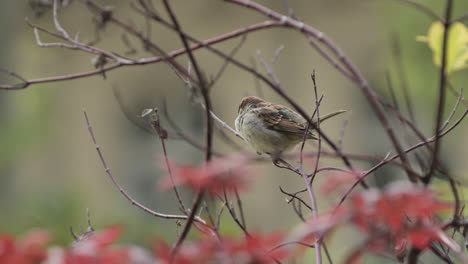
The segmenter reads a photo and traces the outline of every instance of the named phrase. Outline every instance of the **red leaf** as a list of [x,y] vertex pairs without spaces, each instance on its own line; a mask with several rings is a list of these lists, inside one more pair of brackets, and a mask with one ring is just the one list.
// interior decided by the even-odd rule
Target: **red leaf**
[[330,175],[327,175],[327,181],[322,185],[320,190],[324,194],[328,194],[333,191],[334,191],[344,185],[347,184],[351,185],[361,180],[363,174],[359,172],[334,172]]
[[411,245],[416,248],[421,250],[425,250],[429,247],[431,242],[440,240],[440,234],[444,232],[439,228],[435,226],[425,226],[421,224],[408,230],[404,234]]
[[123,264],[130,263],[129,249],[121,247],[122,248],[118,248],[110,249],[106,250],[102,255],[99,262],[101,264]]
[[286,259],[289,255],[289,251],[284,247],[276,249],[272,251],[270,250],[281,244],[284,240],[284,234],[279,232],[266,235],[252,234],[239,242],[234,247],[231,252],[233,259],[237,259],[243,256],[250,260],[245,263],[261,263],[265,264],[270,263],[276,263],[276,261],[281,261]]
[[122,231],[122,227],[117,225],[108,228],[102,231],[89,233],[82,239],[72,245],[70,252],[67,255],[67,263],[90,263],[86,261],[92,260],[97,261],[99,257],[105,253],[113,243],[115,243],[121,235]]
[[281,233],[275,233],[267,235],[260,235],[254,233],[239,240],[209,236],[205,236],[198,240],[184,243],[175,256],[171,255],[173,250],[163,241],[158,241],[154,248],[155,254],[161,263],[183,264],[200,263],[245,263],[266,264],[275,263],[286,259],[289,255],[289,251],[285,248],[276,248],[283,240],[285,236]]
[[200,168],[196,168],[191,166],[186,166],[178,165],[172,162],[169,164],[174,178],[167,177],[160,182],[160,186],[164,189],[168,189],[174,186],[185,185],[191,188],[195,191],[199,191],[201,189],[205,189],[209,194],[214,195],[221,193],[226,187],[226,191],[231,192],[245,188],[249,180],[256,174],[253,170],[246,165],[250,161],[246,158],[241,156],[236,156],[232,157],[215,159]]
[[203,263],[210,263],[210,261],[215,260],[217,256],[215,253],[221,251],[220,242],[213,239],[212,237],[207,236],[202,239],[196,241],[188,242],[184,243],[175,256],[173,256],[171,248],[163,241],[158,241],[155,246],[155,253],[161,263],[166,264],[180,264]]
[[343,207],[339,207],[333,212],[321,215],[310,219],[305,223],[300,225],[291,231],[289,236],[290,240],[303,242],[306,243],[315,243],[316,239],[320,237],[324,234],[345,223],[350,219],[351,215],[351,211]]
[[98,232],[95,233],[90,239],[91,239],[95,242],[97,247],[102,248],[107,247],[114,243],[121,237],[122,233],[122,227],[118,225],[114,225],[102,231]]
[[167,244],[166,242],[162,240],[158,240],[155,244],[154,247],[154,251],[155,255],[159,257],[162,261],[163,260],[169,261],[171,256],[171,249]]
[[40,262],[44,260],[47,256],[46,248],[47,244],[51,241],[52,237],[50,233],[46,231],[40,230],[36,230],[29,233],[18,241],[19,246],[20,245],[22,253],[30,259],[35,262]]
[[406,227],[409,222],[431,221],[437,212],[450,208],[448,205],[440,202],[435,199],[435,194],[430,190],[409,185],[393,184],[383,192],[379,192],[375,190],[368,191],[352,196],[351,212],[354,212],[353,222],[363,230],[370,232],[374,230],[384,230],[388,229],[390,233],[396,234]]
[[[9,255],[14,253],[16,251],[14,238],[10,236],[6,235],[0,235],[0,260],[5,257]],[[1,263],[7,263],[5,262],[0,262]]]

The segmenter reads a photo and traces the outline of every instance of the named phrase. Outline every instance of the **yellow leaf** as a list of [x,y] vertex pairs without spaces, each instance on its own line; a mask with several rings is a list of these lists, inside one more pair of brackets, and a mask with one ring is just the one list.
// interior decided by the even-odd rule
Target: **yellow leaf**
[[[468,67],[468,29],[463,23],[455,23],[450,26],[449,31],[447,51],[447,59],[446,72],[449,73],[466,68]],[[433,54],[433,60],[434,64],[440,67],[442,59],[442,51],[444,28],[443,24],[440,22],[434,22],[429,29],[427,36],[418,36],[417,41],[427,42]]]

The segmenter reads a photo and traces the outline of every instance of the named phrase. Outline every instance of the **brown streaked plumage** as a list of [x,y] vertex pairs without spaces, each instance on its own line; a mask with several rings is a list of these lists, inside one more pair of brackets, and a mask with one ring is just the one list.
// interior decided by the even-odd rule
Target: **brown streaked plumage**
[[[238,116],[235,121],[236,130],[244,137],[245,141],[255,149],[258,154],[266,153],[276,155],[293,148],[303,140],[307,122],[302,116],[285,106],[270,103],[258,97],[253,96],[249,96],[242,99],[238,111]],[[320,119],[322,121],[336,115],[344,112],[343,110],[330,114]],[[308,130],[307,139],[316,139],[312,132]]]

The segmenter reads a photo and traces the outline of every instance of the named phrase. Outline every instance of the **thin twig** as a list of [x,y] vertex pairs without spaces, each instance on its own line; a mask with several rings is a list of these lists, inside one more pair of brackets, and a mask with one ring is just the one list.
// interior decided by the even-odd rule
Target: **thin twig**
[[[198,40],[184,32],[179,32],[185,35],[188,39],[196,43],[200,44],[204,44],[205,48],[211,51],[215,54],[231,61],[231,63],[252,74],[256,76],[261,80],[267,84],[277,93],[282,97],[298,111],[302,116],[308,120],[308,116],[305,110],[298,105],[287,93],[286,91],[272,82],[266,77],[258,72],[254,70],[250,67],[234,59],[229,57],[225,54],[209,45],[207,45]],[[310,126],[318,132],[322,134],[322,138],[332,149],[336,151],[340,158],[342,159],[346,166],[352,169],[352,166],[350,162],[347,157],[342,154],[333,141],[320,130],[318,130],[315,124],[311,122]],[[282,17],[278,15],[277,19],[280,25],[286,25],[291,27],[297,29],[297,23],[285,23],[279,18]],[[174,26],[158,17],[158,22],[167,27],[175,30]],[[319,32],[308,26],[308,32],[312,32],[313,31],[316,35]],[[347,61],[349,59],[340,56],[343,60]],[[266,12],[274,12],[270,10]],[[304,25],[302,22],[302,28]],[[296,24],[296,27],[292,26]],[[342,54],[341,50],[339,54]],[[230,1],[235,1],[233,0],[227,0]],[[338,48],[334,46],[336,49]]]
[[452,20],[453,23],[457,22],[461,22],[462,23],[466,21],[467,19],[468,21],[468,13],[465,14],[459,17]]
[[235,190],[235,194],[239,211],[241,220],[243,225],[246,230],[247,228],[244,212],[243,208],[242,201],[238,192],[237,187]]
[[24,82],[25,83],[29,82],[23,77],[17,73],[13,72],[3,68],[0,68],[0,72],[3,72],[16,78]]
[[148,125],[144,125],[141,121],[141,118],[136,119],[138,118],[135,117],[139,117],[133,113],[130,112],[128,106],[124,101],[123,97],[118,87],[114,85],[111,85],[114,97],[116,100],[120,109],[127,120],[134,125],[144,131],[150,134],[154,134],[154,132]]
[[[313,122],[308,122],[305,130],[302,142],[300,153],[299,170],[301,174],[307,189],[307,193],[308,193],[311,204],[312,219],[316,219],[318,216],[318,210],[317,201],[314,193],[312,187],[312,181],[314,177],[313,175],[309,183],[308,177],[303,168],[303,151],[305,142],[309,133],[309,125]],[[322,262],[321,243],[321,239],[316,239],[314,246],[316,264],[321,264]],[[315,79],[315,70],[312,74],[312,79],[314,87],[315,96],[316,104],[314,113],[316,112],[319,117],[319,100],[317,95],[317,91]],[[318,163],[320,152],[320,144],[321,138],[319,133],[318,137],[319,143],[318,157],[317,155],[314,172],[318,169]],[[316,126],[319,130],[320,126],[320,118],[317,118],[317,124]]]
[[224,188],[223,192],[224,198],[224,202],[227,208],[229,213],[234,221],[236,223],[246,236],[250,236],[250,235],[246,227],[239,218],[238,218],[234,208],[232,207],[231,206],[225,188]]
[[[257,94],[260,98],[264,98],[263,90],[262,89],[259,79],[254,76],[253,77],[254,84],[255,86],[255,90]],[[255,71],[257,71],[257,67],[256,60],[253,56],[249,58],[251,63],[251,68]]]
[[436,138],[434,145],[434,152],[433,152],[430,170],[424,180],[424,182],[426,185],[430,183],[435,169],[439,161],[439,153],[441,146],[441,142],[437,136],[440,132],[440,128],[442,125],[442,120],[444,112],[446,92],[445,86],[446,88],[447,72],[447,61],[448,43],[451,23],[453,0],[447,0],[445,12],[444,29],[442,45],[442,54],[440,71],[439,94],[435,127],[434,131]]
[[[103,155],[100,147],[97,142],[91,125],[86,111],[84,111],[84,115],[88,131],[91,137],[94,144],[102,165],[104,168],[106,173],[114,185],[127,200],[133,205],[154,216],[167,219],[178,219],[185,220],[189,218],[184,215],[179,215],[163,214],[152,210],[144,206],[132,198],[120,185],[116,180],[106,162]],[[197,216],[193,220],[205,225],[206,223],[204,220]]]
[[410,0],[395,0],[393,1],[398,1],[408,5],[415,8],[416,9],[420,12],[427,15],[428,16],[433,20],[435,20],[443,22],[445,20],[429,8],[417,2]]
[[171,254],[173,260],[176,256],[187,236],[191,228],[190,228],[197,217],[196,215],[199,208],[202,202],[205,191],[202,188],[196,195],[191,207],[190,212],[183,230],[175,244],[174,249],[173,247]]
[[69,35],[68,34],[64,28],[60,25],[58,18],[58,11],[57,13],[58,7],[58,0],[54,0],[53,9],[53,18],[55,27],[58,32],[63,36],[68,39],[70,39]]
[[396,62],[396,66],[398,75],[401,82],[401,86],[404,96],[405,104],[410,118],[413,123],[416,124],[415,113],[414,115],[413,104],[409,90],[407,77],[403,61],[402,48],[401,49],[400,39],[397,35],[393,35],[392,42],[392,52]]
[[[351,80],[358,84],[374,111],[385,130],[390,140],[400,156],[399,157],[405,165],[405,167],[410,167],[408,159],[407,159],[402,147],[389,123],[386,113],[379,102],[380,97],[370,86],[368,82],[360,71],[350,60],[340,48],[327,36],[322,32],[304,23],[282,15],[255,2],[244,0],[225,0],[228,2],[252,9],[272,19],[282,22],[284,26],[299,31],[307,36],[312,36],[326,46],[332,53],[336,55],[346,68],[352,75]],[[281,88],[262,78],[262,80],[269,84],[272,88],[297,110],[304,118],[308,118],[307,113],[284,92]],[[339,154],[342,152],[336,146],[321,130],[317,128],[315,124],[310,125],[320,133],[324,141]],[[406,174],[412,182],[416,182],[417,178],[405,169]],[[340,155],[346,165],[352,170],[352,165],[346,157]]]
[[[311,77],[313,84],[313,88],[315,99],[315,107],[316,111],[315,112],[318,118],[317,119],[316,123],[318,128],[320,128],[320,122],[321,122],[320,118],[320,114],[319,110],[321,101],[323,99],[323,95],[319,100],[317,91],[316,78],[315,71],[314,69],[312,75],[311,73]],[[312,185],[313,180],[314,180],[318,170],[320,157],[322,148],[321,136],[319,134],[318,137],[318,145],[317,156],[315,160],[314,168],[310,181],[310,185]],[[302,153],[303,145],[301,147],[301,156],[303,155]]]
[[316,246],[300,241],[288,241],[290,242],[285,242],[278,245],[272,248],[267,252],[270,253],[283,247],[291,245],[301,245],[309,248],[313,248]]
[[210,162],[212,154],[211,151],[212,150],[213,138],[212,134],[213,132],[213,126],[211,117],[211,111],[212,107],[211,102],[209,95],[208,87],[197,61],[188,43],[187,37],[182,33],[183,31],[170,5],[168,0],[163,0],[164,7],[169,15],[174,26],[175,30],[179,35],[184,47],[187,51],[188,56],[196,74],[199,86],[200,91],[203,98],[205,107],[206,129],[206,155],[205,160]]
[[[466,110],[463,114],[453,125],[442,132],[438,136],[434,136],[424,141],[418,143],[404,150],[405,153],[408,153],[420,147],[424,146],[428,143],[432,143],[437,139],[435,138],[440,138],[446,135],[447,134],[459,125],[464,118],[468,115],[468,110]],[[394,156],[384,158],[382,161],[370,169],[366,171],[364,175],[356,182],[355,182],[345,195],[343,197],[340,201],[340,205],[344,201],[351,192],[359,183],[359,182],[371,173],[382,167],[384,165],[390,162],[399,157],[399,154],[392,155]]]
[[[171,117],[167,108],[167,105],[165,100],[163,100],[163,109],[162,107],[164,117],[177,135],[183,140],[190,145],[199,150],[205,152],[206,150],[205,148],[206,146],[199,142],[194,139],[186,133],[185,133],[183,129],[179,127],[172,117]],[[211,152],[216,156],[220,156],[218,157],[224,156],[223,154],[214,150]]]
[[441,126],[439,130],[444,130],[448,125],[450,121],[453,117],[454,115],[457,111],[461,101],[463,101],[463,88],[461,88],[461,90],[459,94],[456,102],[449,116],[442,126]]
[[[212,154],[213,132],[213,126],[211,116],[211,110],[212,108],[208,88],[197,62],[190,48],[187,40],[171,7],[168,0],[163,0],[164,6],[171,19],[175,29],[179,36],[186,50],[187,50],[190,61],[194,68],[197,78],[200,90],[204,101],[206,117],[206,144],[205,161],[208,162],[211,160]],[[171,253],[171,256],[175,257],[179,249],[184,241],[190,230],[197,211],[203,199],[205,190],[201,189],[197,194],[195,199],[191,207],[191,212],[182,232],[175,245]]]
[[[286,191],[280,186],[279,187],[279,188],[282,193],[291,197],[291,199],[287,200],[287,203],[290,203],[294,201],[295,198],[297,200],[305,206],[310,210],[312,210],[311,206],[306,203],[303,199],[296,195],[299,193],[290,193]],[[302,191],[306,191],[306,188],[305,190]]]
[[156,134],[159,136],[161,144],[163,151],[164,161],[171,181],[172,187],[179,205],[182,211],[187,215],[188,213],[177,188],[174,181],[174,175],[173,175],[168,156],[165,141],[167,138],[167,131],[161,126],[160,121],[158,108],[150,109],[151,113],[149,113],[150,121],[151,126]]
[[[241,152],[245,152],[245,149],[243,144],[242,146],[238,140],[236,140],[232,139],[227,133],[225,128],[223,127],[215,126],[216,131],[220,137],[220,139],[224,141],[227,145],[231,146],[235,151]],[[228,131],[230,130],[228,129],[227,129]]]
[[279,80],[274,71],[273,66],[272,64],[268,65],[262,57],[261,54],[260,50],[257,50],[256,53],[257,60],[260,62],[263,67],[265,71],[272,81],[276,86],[280,86],[281,85]]
[[[310,45],[315,48],[318,53],[323,57],[339,71],[344,75],[350,79],[355,81],[355,79],[349,71],[335,59],[331,56],[321,47],[316,43],[312,37],[308,35],[307,39]],[[287,0],[281,0],[282,3],[284,7],[287,11],[289,16],[290,17],[295,20],[302,22],[302,20],[298,18],[294,11],[289,5]]]
[[[218,71],[211,80],[208,85],[209,88],[213,87],[215,84],[221,77],[227,68],[228,64],[229,66],[230,61],[225,59],[222,65]],[[237,52],[238,52],[245,42],[247,38],[247,35],[242,35],[240,40],[238,44],[234,47],[228,55],[230,57],[234,57]]]
[[339,135],[339,139],[337,145],[339,149],[343,150],[343,142],[345,134],[346,129],[349,122],[350,117],[349,117],[345,119],[344,119],[341,126]]

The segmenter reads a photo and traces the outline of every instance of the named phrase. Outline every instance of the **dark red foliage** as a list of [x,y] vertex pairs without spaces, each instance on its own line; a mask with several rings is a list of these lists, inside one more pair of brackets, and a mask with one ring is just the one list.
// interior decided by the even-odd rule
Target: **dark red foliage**
[[91,240],[94,241],[95,246],[99,249],[105,248],[113,244],[121,237],[122,233],[122,227],[118,225],[114,225],[100,232],[94,234]]
[[274,234],[264,236],[257,234],[253,234],[247,237],[236,240],[228,238],[220,238],[209,236],[205,236],[198,240],[185,243],[174,258],[171,254],[171,249],[164,241],[159,241],[155,246],[155,253],[163,263],[183,264],[200,263],[221,263],[232,264],[236,263],[249,264],[264,264],[275,263],[289,258],[289,251],[284,248],[273,249],[278,245],[282,243],[284,239],[284,235],[280,233],[272,233]]
[[47,258],[47,245],[50,241],[51,237],[49,233],[41,230],[37,230],[31,232],[25,236],[21,238],[16,239],[10,236],[6,235],[0,235],[0,263],[31,264],[41,263],[43,261]]
[[407,241],[413,246],[422,250],[426,249],[432,241],[437,240],[440,228],[434,222],[435,214],[439,212],[451,208],[448,204],[437,201],[433,192],[425,188],[420,188],[412,186],[399,184],[393,184],[382,193],[375,190],[356,195],[351,198],[351,205],[353,212],[353,222],[362,230],[370,235],[375,234],[384,234],[391,237],[395,240],[396,237],[406,237]]
[[16,238],[6,235],[0,235],[0,264],[32,264],[49,263],[72,264],[150,264],[155,262],[155,258],[141,248],[133,247],[117,247],[114,244],[121,235],[122,231],[121,227],[117,226],[113,226],[100,232],[89,232],[85,234],[68,248],[56,247],[47,247],[51,239],[50,233],[43,231],[35,231],[31,232],[24,237]]
[[[396,183],[391,185],[383,191],[373,189],[351,196],[349,203],[336,211],[311,220],[308,224],[308,234],[317,237],[347,222],[351,223],[358,228],[367,236],[367,243],[358,248],[351,257],[355,261],[358,256],[362,256],[362,251],[370,251],[377,254],[389,252],[394,254],[398,257],[404,256],[407,248],[411,246],[421,250],[427,249],[433,241],[438,241],[454,249],[454,242],[444,233],[436,222],[436,213],[452,208],[449,204],[438,201],[434,192],[426,188]],[[342,182],[346,182],[356,176],[346,174]]]
[[263,236],[259,234],[252,234],[249,236],[238,242],[234,242],[234,246],[230,248],[231,254],[233,259],[237,259],[239,257],[247,257],[247,259],[251,259],[246,263],[275,263],[274,259],[275,260],[285,260],[289,256],[289,252],[284,247],[273,250],[270,250],[281,244],[284,240],[284,235],[278,232],[269,235]]
[[363,173],[359,172],[345,172],[341,171],[337,172],[335,171],[329,175],[327,175],[327,180],[321,187],[320,191],[325,194],[327,194],[338,189],[344,185],[349,185],[353,184],[358,181],[363,177]]
[[69,250],[67,250],[64,256],[65,264],[82,264],[92,263],[115,264],[131,263],[128,254],[128,248],[116,248],[112,246],[120,237],[122,233],[122,228],[116,225],[99,232],[86,233],[80,240],[74,243]]
[[202,239],[195,242],[188,242],[184,243],[182,247],[178,252],[176,256],[172,256],[172,248],[167,245],[166,242],[162,241],[157,242],[155,246],[155,255],[157,255],[162,264],[170,263],[173,264],[179,264],[202,263],[209,263],[210,260],[215,260],[217,256],[217,252],[222,250],[219,244],[215,240],[209,239]]
[[285,236],[280,233],[274,233],[270,235],[253,234],[239,239],[209,235],[203,235],[200,239],[192,241],[186,241],[178,252],[175,258],[171,255],[172,248],[162,241],[156,243],[153,254],[146,250],[135,246],[119,246],[115,244],[123,232],[120,226],[113,226],[99,232],[88,232],[83,235],[68,248],[58,247],[46,247],[50,240],[50,235],[42,231],[34,231],[24,237],[16,239],[7,235],[0,235],[0,264],[32,264],[49,263],[72,264],[148,264],[161,263],[184,264],[224,263],[229,264],[263,264],[276,263],[276,260],[285,260],[289,255],[289,251],[282,247],[274,248],[283,242]]
[[176,164],[172,162],[170,163],[173,179],[169,176],[160,182],[160,186],[164,189],[170,189],[173,185],[176,186],[185,185],[197,192],[202,189],[206,190],[209,194],[214,195],[220,194],[225,189],[229,192],[244,189],[249,181],[256,175],[256,172],[251,168],[248,165],[249,160],[244,157],[238,156],[215,159],[201,167],[184,166]]

